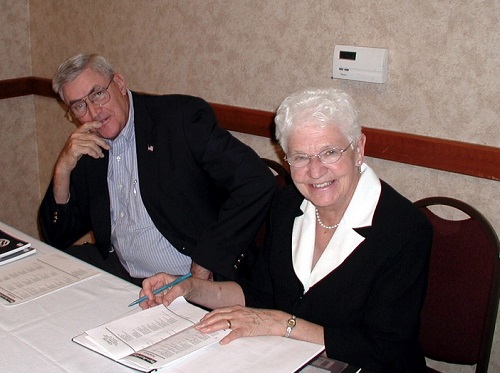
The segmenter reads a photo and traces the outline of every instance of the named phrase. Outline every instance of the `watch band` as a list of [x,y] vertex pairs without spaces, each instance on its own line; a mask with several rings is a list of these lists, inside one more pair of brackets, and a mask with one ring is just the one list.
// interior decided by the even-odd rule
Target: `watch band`
[[291,333],[293,328],[295,327],[296,323],[296,316],[294,315],[293,314],[289,320],[288,318],[286,331],[284,336],[287,338],[289,337]]

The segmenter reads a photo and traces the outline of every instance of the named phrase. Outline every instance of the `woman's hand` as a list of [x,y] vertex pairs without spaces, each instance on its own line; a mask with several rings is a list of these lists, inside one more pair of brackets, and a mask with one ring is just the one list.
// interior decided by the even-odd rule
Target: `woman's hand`
[[170,305],[177,297],[184,296],[189,292],[190,285],[188,283],[190,279],[185,280],[178,284],[156,295],[152,294],[154,290],[174,281],[178,277],[163,273],[159,273],[151,277],[145,279],[142,284],[142,288],[139,294],[139,297],[146,296],[149,298],[145,301],[139,304],[142,309],[150,308],[162,304],[166,306]]
[[195,328],[201,332],[208,333],[224,329],[231,329],[231,332],[220,341],[221,344],[226,344],[240,337],[268,335],[284,335],[286,327],[286,322],[290,315],[283,312],[275,310],[261,309],[252,308],[241,306],[232,306],[217,309],[209,313],[203,317]]

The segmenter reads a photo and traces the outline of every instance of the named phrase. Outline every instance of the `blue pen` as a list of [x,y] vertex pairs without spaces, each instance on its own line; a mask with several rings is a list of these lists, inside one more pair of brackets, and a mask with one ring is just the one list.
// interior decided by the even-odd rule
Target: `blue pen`
[[[186,274],[178,278],[172,282],[165,285],[153,291],[153,294],[156,295],[168,289],[169,288],[174,286],[180,283],[188,278],[192,276],[191,272]],[[140,303],[148,299],[147,296],[143,296],[129,304],[129,307]]]

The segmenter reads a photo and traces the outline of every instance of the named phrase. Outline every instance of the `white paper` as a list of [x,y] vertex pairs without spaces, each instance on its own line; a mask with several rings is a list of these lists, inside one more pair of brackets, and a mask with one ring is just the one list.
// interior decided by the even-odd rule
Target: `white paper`
[[[164,306],[160,305],[114,321],[93,329],[87,331],[86,334],[89,340],[105,349],[112,358],[116,359],[120,359],[135,352],[142,350],[194,326],[195,322],[179,316]],[[197,338],[195,335],[187,337],[183,338],[172,338],[172,342],[180,345],[184,342],[185,338]],[[179,351],[185,350],[186,346],[179,347]],[[216,342],[217,338],[214,338],[212,343]],[[199,334],[204,333],[195,332]]]
[[194,326],[207,312],[197,307],[188,304],[184,298],[177,298],[168,309],[161,305],[118,319],[87,331],[83,335],[76,337],[74,341],[92,349],[121,363],[129,366],[140,367],[147,371],[156,368],[161,367],[217,342],[230,332],[224,331],[208,334],[197,331]]
[[[189,303],[182,298],[178,298],[169,306],[169,310],[160,305],[103,325],[74,338],[74,341],[101,354],[112,358],[120,363],[146,372],[154,369],[168,366],[168,372],[238,372],[265,373],[294,372],[324,350],[323,346],[287,338],[275,336],[247,337],[240,338],[226,345],[221,345],[217,342],[231,330],[208,334],[200,333],[193,327],[207,312]],[[186,324],[187,328],[182,329]]]
[[24,303],[65,287],[98,274],[98,270],[86,264],[69,257],[56,253],[37,257],[27,258],[20,261],[11,263],[7,266],[0,267],[0,298],[7,302],[1,302],[7,305],[12,305]]

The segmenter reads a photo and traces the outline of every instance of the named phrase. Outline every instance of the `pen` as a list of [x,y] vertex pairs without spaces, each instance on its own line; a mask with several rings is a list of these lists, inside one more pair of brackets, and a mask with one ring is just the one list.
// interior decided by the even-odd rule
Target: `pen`
[[[156,295],[168,289],[169,288],[174,286],[192,276],[191,272],[186,274],[178,278],[172,282],[165,285],[153,291],[153,294]],[[129,307],[140,303],[148,299],[147,296],[143,296],[129,304]]]

